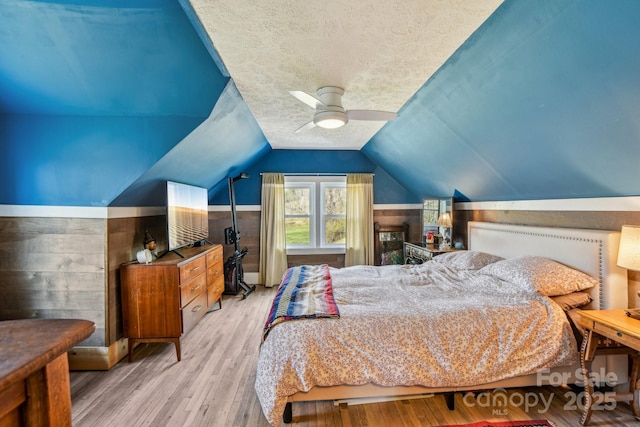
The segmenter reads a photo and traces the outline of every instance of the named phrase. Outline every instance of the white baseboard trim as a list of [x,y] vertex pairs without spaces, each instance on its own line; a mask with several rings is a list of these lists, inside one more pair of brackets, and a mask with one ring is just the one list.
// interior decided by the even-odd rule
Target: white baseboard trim
[[640,211],[640,196],[623,197],[587,198],[561,199],[528,200],[516,201],[470,202],[459,202],[454,205],[455,210],[516,210],[539,211]]
[[245,272],[244,275],[245,282],[247,282],[249,284],[258,284],[258,279],[259,273],[255,272]]
[[[640,211],[640,196],[628,196],[624,197],[584,198],[505,201],[461,202],[455,203],[455,210],[518,210],[541,211]],[[166,208],[161,206],[151,207],[92,207],[70,206],[10,205],[0,205],[0,217],[31,217],[104,219],[138,217],[162,215],[166,213]],[[374,210],[401,210],[422,209],[422,204],[374,204]],[[236,207],[236,211],[258,212],[262,209],[259,205],[240,205]],[[230,212],[230,205],[210,205],[208,208],[209,212]]]
[[0,205],[0,217],[45,217],[68,218],[81,218],[104,219],[108,217],[108,207],[90,207],[68,206],[51,206],[29,205]]
[[75,218],[98,219],[140,217],[162,215],[166,214],[166,207],[96,207],[33,205],[0,205],[0,217],[31,217],[54,218]]
[[423,209],[423,205],[421,204],[374,204],[373,208],[375,209],[373,210],[404,210],[419,209]]
[[[72,218],[105,219],[156,216],[166,214],[166,207],[162,206],[140,207],[98,207],[66,206],[34,205],[4,205],[0,204],[0,217],[31,217],[54,218]],[[394,204],[382,205],[374,205],[374,210],[379,210],[392,209],[399,210],[422,209],[422,204]],[[261,212],[261,205],[237,205],[235,211],[244,212]],[[209,205],[208,212],[230,212],[230,205]]]

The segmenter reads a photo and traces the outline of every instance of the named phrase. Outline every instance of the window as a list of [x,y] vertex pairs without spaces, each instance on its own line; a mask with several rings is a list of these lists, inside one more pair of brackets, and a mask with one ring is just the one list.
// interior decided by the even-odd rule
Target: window
[[346,209],[346,176],[322,176],[318,177],[296,176],[285,176],[285,220],[287,249],[287,253],[323,253],[344,252],[345,245]]

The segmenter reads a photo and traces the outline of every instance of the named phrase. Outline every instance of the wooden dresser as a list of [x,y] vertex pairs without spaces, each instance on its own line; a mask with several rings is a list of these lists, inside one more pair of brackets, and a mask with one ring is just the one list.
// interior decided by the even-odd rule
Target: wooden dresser
[[129,263],[121,266],[120,271],[123,317],[123,334],[128,340],[129,361],[131,361],[135,344],[139,342],[173,342],[176,348],[177,358],[181,361],[180,337],[192,328],[214,304],[218,303],[221,309],[221,298],[224,288],[223,250],[221,245],[216,244],[201,247],[181,249],[179,251],[183,258],[172,252],[149,264]]

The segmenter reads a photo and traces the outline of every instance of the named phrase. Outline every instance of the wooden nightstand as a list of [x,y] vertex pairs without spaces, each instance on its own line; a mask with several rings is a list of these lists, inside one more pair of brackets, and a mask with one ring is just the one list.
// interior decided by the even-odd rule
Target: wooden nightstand
[[634,416],[640,417],[640,408],[638,400],[640,397],[638,379],[640,343],[640,321],[627,316],[622,308],[615,310],[583,310],[579,312],[581,319],[581,325],[585,328],[584,337],[581,349],[581,365],[585,382],[585,396],[584,409],[580,424],[585,425],[590,421],[594,399],[594,391],[593,382],[588,379],[597,379],[595,374],[592,378],[591,364],[596,354],[630,354],[633,360],[630,379],[629,392],[616,392],[614,396],[607,396],[607,399],[618,401],[629,401]]

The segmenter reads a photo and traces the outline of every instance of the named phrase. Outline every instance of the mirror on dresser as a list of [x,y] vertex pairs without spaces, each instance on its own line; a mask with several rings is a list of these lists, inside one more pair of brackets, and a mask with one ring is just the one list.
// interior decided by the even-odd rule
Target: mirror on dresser
[[[403,246],[404,250],[404,260],[406,264],[420,264],[430,260],[437,255],[455,250],[452,239],[453,223],[453,217],[454,211],[452,198],[434,198],[423,200],[422,219],[422,242],[405,242]],[[442,242],[434,242],[434,237],[439,235],[443,238]],[[447,216],[443,216],[448,213],[449,219],[443,222]]]
[[[441,235],[446,243],[453,245],[452,239],[453,233],[453,221],[454,215],[453,202],[453,198],[431,198],[423,200],[422,221],[423,226],[422,235],[422,244],[433,243],[428,241],[428,237],[431,231],[436,236]],[[443,214],[448,214],[448,223],[443,223],[442,220],[447,221]],[[437,242],[438,245],[443,242]],[[445,226],[450,224],[452,226]]]

